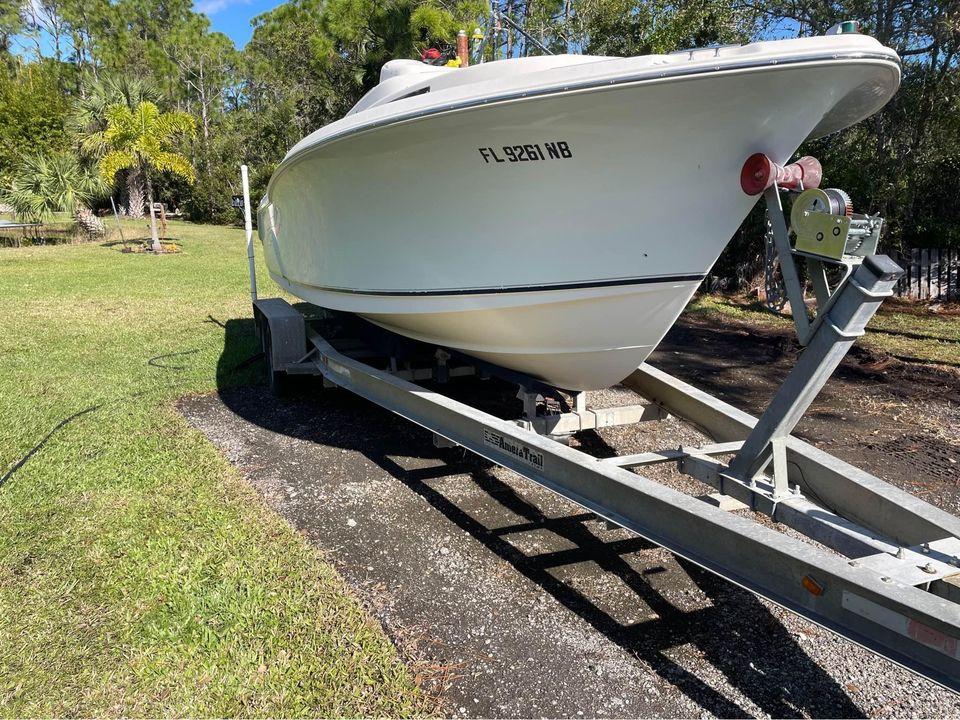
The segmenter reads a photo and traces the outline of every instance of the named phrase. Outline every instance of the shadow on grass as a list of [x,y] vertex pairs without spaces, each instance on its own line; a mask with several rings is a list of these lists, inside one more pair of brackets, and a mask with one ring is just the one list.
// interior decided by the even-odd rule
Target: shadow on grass
[[[685,561],[678,561],[688,580],[709,598],[710,605],[693,610],[678,608],[656,578],[666,570],[657,564],[646,566],[635,554],[653,546],[638,536],[613,542],[600,538],[587,523],[596,517],[580,510],[551,518],[532,501],[493,474],[491,464],[462,450],[437,450],[429,432],[397,418],[376,405],[341,390],[321,390],[318,382],[307,383],[293,399],[278,400],[265,391],[252,319],[223,322],[226,341],[217,372],[220,400],[238,416],[272,433],[360,453],[404,485],[494,554],[605,636],[644,663],[705,710],[720,717],[750,717],[750,711],[674,660],[676,649],[689,644],[732,685],[766,714],[780,716],[864,717],[863,712],[798,643],[757,597]],[[624,583],[627,604],[649,606],[656,618],[628,624],[619,621],[599,597],[563,582],[562,569],[588,562]],[[445,394],[501,417],[517,417],[519,408],[513,387],[496,380],[464,379],[442,386]],[[467,509],[443,490],[442,478],[466,473],[482,493],[480,501],[488,510]],[[517,547],[516,535],[550,532],[566,550],[530,555]],[[497,517],[502,508],[521,517],[523,522],[505,528],[477,519]],[[613,452],[597,434],[583,436],[581,445],[599,456]],[[394,457],[418,458],[435,461],[430,468],[404,469]],[[293,488],[305,482],[292,456],[285,482]],[[275,452],[297,453],[296,447],[285,444]],[[257,386],[243,385],[261,374]]]
[[[114,248],[118,246],[122,247],[126,246],[147,244],[152,243],[152,237],[148,235],[141,237],[129,237],[124,240],[112,240],[99,243],[100,246],[106,248]],[[178,249],[182,247],[181,237],[173,237],[161,236],[159,239],[161,243],[178,246]]]

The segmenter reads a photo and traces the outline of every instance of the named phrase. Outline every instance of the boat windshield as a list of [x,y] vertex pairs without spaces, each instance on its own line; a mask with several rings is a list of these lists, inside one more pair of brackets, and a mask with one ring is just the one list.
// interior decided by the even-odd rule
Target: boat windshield
[[431,65],[415,60],[392,60],[385,64],[381,71],[379,84],[371,90],[350,110],[349,115],[374,107],[425,93],[472,83],[482,82],[561,67],[590,63],[611,59],[600,56],[573,55],[552,55],[500,60],[474,65],[467,68],[455,68]]

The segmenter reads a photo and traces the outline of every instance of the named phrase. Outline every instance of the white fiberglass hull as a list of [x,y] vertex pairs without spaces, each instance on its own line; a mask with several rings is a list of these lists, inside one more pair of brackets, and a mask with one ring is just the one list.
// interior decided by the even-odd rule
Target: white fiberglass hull
[[[723,69],[549,92],[444,110],[413,98],[357,113],[294,149],[274,176],[259,213],[260,233],[271,276],[291,293],[318,305],[356,313],[400,334],[456,349],[569,389],[601,388],[622,380],[657,346],[756,200],[742,192],[738,177],[745,158],[758,151],[784,163],[806,138],[832,120],[841,127],[876,111],[896,89],[900,74],[894,58],[847,57]],[[425,112],[394,120],[388,117],[416,101]]]
[[563,389],[587,389],[607,387],[624,378],[646,359],[681,312],[698,285],[698,281],[672,281],[613,287],[472,295],[467,302],[440,305],[413,298],[398,310],[388,300],[378,307],[364,302],[362,311],[342,297],[284,281],[283,277],[273,277],[291,293],[317,305],[356,312],[374,323],[414,339],[456,349],[495,364],[531,375]]

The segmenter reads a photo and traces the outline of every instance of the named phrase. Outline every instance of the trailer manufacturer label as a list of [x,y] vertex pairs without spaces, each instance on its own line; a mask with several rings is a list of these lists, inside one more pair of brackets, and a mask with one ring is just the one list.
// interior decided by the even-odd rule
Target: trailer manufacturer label
[[535,162],[551,160],[562,160],[572,158],[573,152],[568,142],[562,141],[552,141],[540,143],[511,145],[505,145],[498,148],[488,147],[480,147],[478,151],[486,164],[528,162]]
[[519,461],[538,470],[542,470],[544,465],[544,458],[543,453],[524,444],[517,442],[490,428],[484,427],[483,432],[483,440],[484,444],[500,450],[510,455]]

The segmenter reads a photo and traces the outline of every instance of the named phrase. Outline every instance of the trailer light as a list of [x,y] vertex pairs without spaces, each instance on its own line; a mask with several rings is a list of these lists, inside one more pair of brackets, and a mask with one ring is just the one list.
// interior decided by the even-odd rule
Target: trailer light
[[807,575],[802,578],[802,584],[805,589],[813,595],[818,597],[822,595],[825,589],[815,580],[811,576]]

